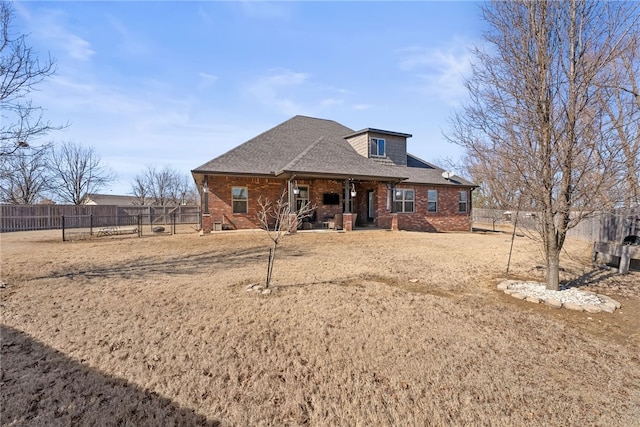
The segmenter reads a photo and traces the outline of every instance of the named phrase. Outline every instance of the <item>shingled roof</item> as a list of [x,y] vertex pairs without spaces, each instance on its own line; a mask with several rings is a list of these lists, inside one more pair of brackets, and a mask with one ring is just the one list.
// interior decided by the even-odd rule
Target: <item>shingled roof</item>
[[[310,177],[320,177],[366,179],[385,181],[403,181],[411,183],[474,186],[469,182],[458,178],[446,180],[442,177],[442,169],[411,155],[407,154],[407,166],[402,166],[382,164],[358,154],[344,137],[360,133],[334,121],[298,115],[253,138],[248,141],[193,170],[193,174],[209,174],[280,176],[302,175]],[[409,136],[409,134],[395,134]]]

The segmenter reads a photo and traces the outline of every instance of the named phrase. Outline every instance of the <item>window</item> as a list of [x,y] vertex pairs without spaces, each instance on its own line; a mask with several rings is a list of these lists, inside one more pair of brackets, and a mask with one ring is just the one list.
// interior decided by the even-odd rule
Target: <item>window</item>
[[299,191],[299,194],[295,196],[296,202],[296,212],[301,210],[301,208],[305,205],[309,203],[309,190],[307,186],[300,186],[298,187]]
[[401,213],[410,213],[414,212],[414,208],[415,196],[413,189],[396,189],[394,195],[394,201],[395,211]]
[[233,213],[248,213],[248,205],[247,201],[248,199],[248,192],[247,187],[232,187],[232,203]]
[[430,212],[437,212],[437,208],[438,196],[437,190],[428,190],[428,206],[427,211]]
[[462,213],[466,213],[467,211],[467,199],[468,195],[467,191],[460,191],[459,194],[459,212]]
[[375,157],[384,157],[385,155],[385,140],[383,139],[375,138],[371,138],[370,141],[370,156]]

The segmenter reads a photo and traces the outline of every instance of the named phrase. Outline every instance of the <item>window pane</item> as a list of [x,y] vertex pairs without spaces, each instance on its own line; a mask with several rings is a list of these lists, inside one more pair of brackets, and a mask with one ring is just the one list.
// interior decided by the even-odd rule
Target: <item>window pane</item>
[[398,212],[403,212],[402,207],[403,209],[403,205],[402,201],[397,201],[394,203],[395,211]]
[[459,205],[459,212],[467,212],[467,206],[466,202],[460,202]]
[[377,143],[376,139],[372,138],[370,140],[370,154],[373,155],[377,155]]
[[436,202],[428,202],[428,211],[431,212],[436,212],[437,205]]
[[437,202],[437,190],[428,190],[428,201],[431,202]]
[[385,140],[383,139],[379,139],[378,142],[378,153],[376,153],[380,156],[384,156],[385,154]]
[[412,190],[405,190],[405,200],[414,200],[414,191]]
[[402,200],[403,198],[403,191],[401,190],[396,190],[395,192],[395,196],[396,200]]
[[459,201],[462,202],[466,202],[467,200],[467,192],[465,191],[461,191],[459,194]]
[[247,213],[247,202],[245,201],[238,201],[234,200],[233,203],[233,213]]
[[413,212],[414,210],[414,206],[413,202],[405,202],[405,212]]
[[245,187],[233,187],[232,190],[232,198],[235,199],[247,199],[247,188]]

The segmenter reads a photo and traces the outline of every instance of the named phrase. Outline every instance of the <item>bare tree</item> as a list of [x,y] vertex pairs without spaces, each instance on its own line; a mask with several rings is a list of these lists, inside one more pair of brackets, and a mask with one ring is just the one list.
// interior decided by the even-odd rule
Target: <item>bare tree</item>
[[599,98],[615,132],[613,136],[618,138],[622,148],[621,157],[623,167],[617,181],[612,183],[612,190],[618,190],[612,196],[618,206],[629,208],[635,208],[640,207],[640,87],[638,81],[640,77],[640,34],[632,32],[629,36],[629,43],[616,60],[608,64],[601,74]]
[[567,231],[595,209],[605,207],[611,202],[606,190],[618,174],[620,143],[613,138],[597,96],[601,72],[628,47],[630,34],[638,33],[638,6],[632,3],[571,0],[564,2],[551,2],[540,0],[519,0],[506,2],[496,1],[482,5],[483,16],[489,26],[485,39],[489,47],[485,50],[476,47],[473,52],[477,60],[467,84],[471,100],[452,120],[452,132],[447,138],[466,147],[469,154],[488,171],[497,169],[499,176],[491,179],[496,185],[492,192],[498,199],[508,197],[518,200],[518,204],[540,211],[538,229],[546,260],[548,289],[559,290],[559,262]]
[[145,206],[151,204],[152,200],[150,196],[149,186],[147,182],[146,175],[136,175],[131,185],[131,194],[135,199],[134,204],[136,205]]
[[87,147],[71,142],[64,142],[59,146],[53,149],[50,156],[51,174],[51,192],[63,201],[76,205],[80,205],[84,203],[88,194],[96,193],[117,179],[112,170],[102,163],[100,158],[92,147]]
[[136,176],[132,184],[132,195],[137,198],[137,204],[143,205],[148,204],[160,206],[164,206],[186,204],[190,192],[195,191],[192,180],[187,175],[166,166],[159,170],[154,167],[149,165],[143,173]]
[[43,120],[41,107],[34,106],[28,96],[30,92],[34,90],[37,85],[55,73],[54,61],[50,56],[41,62],[34,51],[26,43],[26,35],[15,36],[11,31],[11,23],[14,12],[9,2],[2,0],[0,4],[0,112],[1,116],[0,125],[0,157],[11,155],[21,149],[29,147],[35,139],[61,127],[52,126],[48,121]]
[[35,149],[30,148],[21,150],[10,156],[7,156],[2,159],[2,169],[0,177],[0,188],[2,201],[11,204],[35,204],[43,197],[48,185],[48,164],[49,146],[43,148]]
[[280,198],[276,201],[258,199],[259,209],[257,214],[259,225],[268,235],[273,244],[269,252],[267,276],[266,275],[265,289],[270,286],[274,262],[277,249],[283,237],[295,230],[304,218],[310,217],[315,209],[309,202],[304,203],[297,211],[293,209],[294,203],[290,202],[286,190],[284,190]]

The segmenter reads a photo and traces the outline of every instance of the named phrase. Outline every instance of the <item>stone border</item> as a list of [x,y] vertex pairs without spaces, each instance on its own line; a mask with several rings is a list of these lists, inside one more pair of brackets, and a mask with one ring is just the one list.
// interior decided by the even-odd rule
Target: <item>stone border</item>
[[607,296],[587,291],[578,291],[585,295],[594,296],[601,301],[599,304],[587,304],[576,301],[569,301],[561,302],[560,299],[551,297],[546,298],[542,298],[531,295],[528,295],[524,292],[515,289],[511,289],[510,286],[515,284],[530,283],[526,282],[513,280],[506,280],[501,282],[497,285],[497,289],[517,299],[539,304],[543,303],[548,306],[554,308],[564,308],[580,312],[584,311],[590,313],[601,313],[599,312],[613,313],[622,306],[619,302]]

